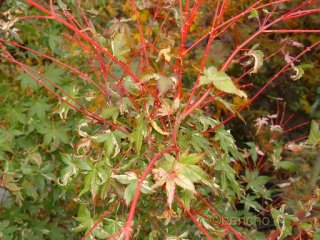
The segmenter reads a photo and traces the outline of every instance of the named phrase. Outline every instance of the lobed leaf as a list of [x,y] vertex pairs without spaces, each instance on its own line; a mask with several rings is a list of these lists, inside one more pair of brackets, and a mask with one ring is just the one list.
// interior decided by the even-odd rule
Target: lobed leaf
[[211,84],[213,84],[217,89],[228,93],[235,94],[241,97],[247,98],[247,95],[241,90],[236,87],[232,81],[232,79],[224,72],[217,71],[217,69],[213,66],[209,67],[209,68],[204,70],[204,76],[201,76],[199,80],[199,86]]

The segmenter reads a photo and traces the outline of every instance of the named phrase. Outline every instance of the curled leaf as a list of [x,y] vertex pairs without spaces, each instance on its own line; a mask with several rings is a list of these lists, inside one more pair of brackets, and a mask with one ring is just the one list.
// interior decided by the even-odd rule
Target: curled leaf
[[157,111],[157,115],[160,116],[165,116],[172,115],[179,107],[180,101],[177,97],[172,104],[170,100],[165,99],[163,102],[161,106]]
[[74,163],[72,158],[71,155],[63,154],[61,154],[61,159],[67,166],[61,170],[61,175],[57,180],[58,185],[63,186],[67,186],[73,176],[76,176],[78,172],[78,168],[77,167]]
[[85,121],[83,122],[82,123],[78,125],[78,133],[81,137],[85,137],[89,135],[88,134],[80,129],[83,127],[87,127],[88,126],[88,122]]
[[151,124],[154,129],[159,133],[163,135],[169,135],[169,133],[164,131],[159,127],[155,121],[151,121]]
[[[163,224],[167,225],[169,224],[172,218],[178,218],[178,216],[172,209],[168,209],[166,210],[159,216],[156,217],[159,219],[165,219],[165,223]],[[167,240],[170,240],[170,239],[171,238],[167,238]],[[172,240],[177,238],[175,238],[171,239]]]
[[164,48],[166,49],[161,49],[159,52],[158,57],[156,61],[157,62],[159,62],[162,56],[164,57],[165,61],[170,62],[171,58],[170,54],[171,50],[171,48]]
[[264,55],[262,51],[260,50],[258,50],[252,49],[244,55],[248,56],[252,56],[254,59],[254,66],[252,71],[250,72],[253,73],[257,73],[259,69],[263,66],[263,61]]
[[300,66],[294,66],[293,69],[295,72],[295,74],[291,75],[290,78],[294,81],[298,80],[299,79],[303,76],[304,72],[303,68]]
[[78,142],[76,150],[79,155],[79,151],[82,149],[84,149],[86,153],[88,151],[91,145],[91,141],[90,136],[87,136],[85,137],[79,141],[79,144]]

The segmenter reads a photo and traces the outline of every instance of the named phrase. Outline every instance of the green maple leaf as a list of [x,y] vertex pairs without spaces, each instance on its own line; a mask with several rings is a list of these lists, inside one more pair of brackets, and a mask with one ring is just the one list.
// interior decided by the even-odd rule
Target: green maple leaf
[[[133,172],[128,172],[128,173],[120,175],[118,175],[114,174],[110,176],[115,179],[122,184],[128,185],[127,186],[124,193],[124,198],[127,205],[129,205],[133,198],[136,192],[136,189],[138,185],[138,179],[137,175]],[[149,187],[149,184],[147,180],[144,180],[140,191],[145,194],[150,194],[154,191]]]
[[313,120],[311,123],[311,127],[310,132],[308,138],[306,142],[306,144],[313,145],[315,145],[320,142],[320,135],[319,124],[315,121]]
[[56,127],[52,124],[48,123],[38,128],[38,132],[44,135],[43,139],[43,143],[45,146],[49,146],[52,142],[53,143],[56,145],[58,145],[62,143],[66,144],[69,143],[70,139],[70,137],[67,133],[69,130],[69,128],[62,126]]
[[8,115],[8,124],[9,122],[11,126],[15,126],[19,123],[22,124],[26,124],[27,122],[27,118],[25,112],[26,109],[19,106],[17,106],[13,107],[8,105],[1,109],[4,114],[5,115],[3,116]]
[[236,87],[232,81],[232,80],[225,72],[217,71],[217,69],[213,66],[212,66],[207,69],[204,69],[204,76],[200,76],[199,86],[205,85],[212,84],[218,89],[225,92],[238,95],[238,96],[246,98],[246,94],[241,90],[240,90]]
[[60,35],[58,30],[57,29],[53,29],[50,33],[50,35],[48,37],[48,44],[53,53],[59,54],[60,53],[59,50],[59,46],[63,43],[63,39]]
[[[51,63],[53,64],[47,65],[45,67],[45,74],[46,78],[50,79],[53,82],[57,84],[60,83],[63,78],[64,73],[65,75],[65,70],[61,68],[57,68],[55,64]],[[44,80],[45,82],[47,81],[45,80]]]
[[201,133],[197,131],[193,131],[191,137],[191,143],[194,148],[197,152],[201,152],[203,150],[209,152],[211,149],[211,144]]
[[215,170],[220,171],[221,174],[220,179],[222,189],[225,189],[230,188],[239,196],[241,195],[240,188],[238,181],[236,179],[236,173],[234,169],[230,166],[230,160],[227,154],[225,154],[216,162],[215,169]]
[[47,113],[50,109],[50,105],[47,103],[48,99],[46,98],[39,97],[36,101],[29,104],[30,105],[29,112],[31,116],[35,116],[35,115],[40,119],[44,119],[46,115],[46,111]]
[[130,142],[133,143],[134,143],[137,155],[138,153],[139,155],[142,147],[142,145],[143,140],[146,136],[147,130],[145,121],[144,121],[143,117],[140,116],[138,122],[138,124],[129,137]]
[[292,222],[297,222],[298,220],[299,219],[285,212],[285,207],[287,207],[283,204],[280,208],[279,210],[273,208],[271,211],[272,218],[274,219],[274,224],[279,231],[280,231],[280,236],[277,238],[280,240],[284,239],[286,237],[292,235]]
[[138,185],[138,180],[136,180],[132,182],[126,187],[124,195],[124,197],[126,204],[129,205],[133,198],[136,191],[136,189]]
[[[17,77],[16,79],[20,81],[21,87],[24,90],[29,87],[30,88],[35,91],[41,88],[41,85],[33,78],[28,74],[24,72],[21,72]],[[36,74],[32,73],[35,77],[40,77]]]
[[[36,78],[38,78],[46,84],[50,86],[52,86],[48,83],[47,79],[57,84],[61,82],[62,79],[65,72],[66,71],[61,68],[56,68],[55,64],[51,63],[53,64],[47,65],[45,67],[45,74],[44,72],[45,77],[41,76],[35,72],[31,71],[32,75]],[[29,87],[33,90],[35,91],[39,89],[40,89],[41,85],[31,76],[27,73],[23,72],[21,72],[16,79],[20,81],[21,83],[21,88],[24,90]]]
[[258,19],[259,18],[259,14],[257,10],[252,10],[254,11],[251,11],[248,17],[249,19],[256,18]]
[[267,190],[265,186],[270,180],[271,178],[267,176],[260,176],[258,171],[256,170],[255,170],[251,172],[250,171],[246,171],[246,174],[243,180],[248,182],[247,186],[245,187],[248,189],[250,189],[257,193],[258,193],[266,198],[269,197],[270,191]]
[[223,152],[229,153],[236,159],[243,161],[245,161],[244,160],[241,153],[239,152],[234,139],[230,131],[226,130],[222,127],[220,127],[220,128],[216,130],[216,134],[215,139],[217,141],[219,141],[221,148],[225,151]]
[[73,231],[78,232],[90,229],[93,225],[94,224],[94,220],[93,220],[89,210],[83,205],[80,205],[77,217],[76,216],[76,220],[80,223],[77,227],[72,229]]
[[200,153],[195,154],[195,153],[186,155],[188,154],[182,153],[179,160],[183,167],[181,167],[181,173],[187,178],[193,182],[202,182],[207,185],[210,186],[212,185],[209,180],[206,173],[196,164],[203,158],[205,154],[198,154]]
[[251,208],[252,208],[256,211],[262,210],[264,208],[256,201],[257,197],[250,195],[247,196],[240,202],[245,204],[245,209],[248,210]]

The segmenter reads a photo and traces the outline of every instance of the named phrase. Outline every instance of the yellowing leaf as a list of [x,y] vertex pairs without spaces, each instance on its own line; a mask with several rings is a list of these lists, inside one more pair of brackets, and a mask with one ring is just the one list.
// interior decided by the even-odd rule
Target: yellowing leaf
[[[168,225],[172,218],[178,218],[178,215],[171,209],[167,209],[159,216],[156,217],[159,219],[165,219],[165,223],[163,224]],[[166,239],[169,240],[171,239],[172,240],[174,239],[168,238]],[[153,237],[152,239],[154,239]]]
[[299,79],[303,76],[304,72],[304,69],[300,66],[294,66],[293,69],[295,72],[295,74],[291,75],[290,78],[294,81],[298,80]]
[[310,132],[308,138],[306,142],[306,144],[311,145],[315,145],[319,143],[320,141],[320,134],[319,125],[314,119],[313,121],[312,119]]
[[262,51],[260,50],[255,50],[254,48],[252,49],[244,55],[251,56],[254,58],[254,66],[252,71],[250,72],[253,73],[257,73],[259,69],[263,66],[263,61],[264,55]]
[[182,153],[179,159],[180,162],[186,164],[196,164],[201,160],[204,155],[205,154],[197,154],[195,153],[187,155],[188,154]]
[[177,174],[175,179],[174,177],[174,182],[179,186],[184,189],[188,190],[194,193],[195,193],[195,188],[193,183],[187,178],[182,174],[178,174]]
[[154,129],[159,133],[163,135],[169,135],[169,133],[164,131],[159,127],[155,121],[151,121],[151,124]]
[[81,130],[82,127],[87,127],[88,126],[88,122],[85,121],[81,123],[78,125],[78,133],[81,137],[85,137],[89,135],[86,133],[87,132]]
[[157,168],[152,171],[154,175],[156,182],[154,186],[150,189],[154,189],[157,188],[161,186],[165,183],[166,184],[167,200],[170,209],[172,208],[172,204],[175,192],[175,186],[176,184],[184,189],[191,191],[193,193],[195,193],[195,188],[193,183],[187,178],[183,175],[178,173],[179,172],[174,169],[169,172],[166,171],[162,168]]
[[167,197],[168,197],[167,201],[170,209],[172,208],[172,203],[174,198],[175,188],[175,184],[173,180],[171,179],[167,179],[166,184]]
[[171,103],[167,101],[169,100],[164,100],[160,108],[158,109],[157,114],[159,116],[165,116],[172,115],[174,113],[174,109],[173,108],[170,104]]
[[170,62],[171,58],[170,54],[171,50],[171,48],[164,48],[166,49],[161,49],[159,52],[158,57],[156,61],[157,62],[159,62],[160,61],[162,56],[164,56],[164,59],[168,62]]
[[212,184],[209,180],[206,174],[199,166],[194,164],[199,162],[203,155],[204,154],[189,154],[183,153],[180,157],[179,161],[175,160],[173,156],[169,155],[165,155],[166,160],[162,161],[158,163],[158,168],[152,170],[153,176],[154,174],[155,183],[152,189],[158,188],[164,184],[166,184],[167,200],[170,210],[174,196],[175,192],[175,185],[177,185],[193,194],[195,193],[195,189],[194,182],[202,182],[208,186],[212,186]]
[[159,93],[158,95],[160,96],[164,94],[172,87],[174,83],[171,79],[171,78],[166,77],[162,76],[158,79],[157,84],[157,86]]
[[142,80],[143,83],[152,80],[150,79],[155,79],[157,82],[158,95],[160,96],[164,94],[168,91],[171,90],[169,89],[175,86],[176,80],[174,77],[166,77],[162,75],[155,73],[153,74],[148,74],[143,77]]
[[119,175],[115,174],[113,174],[112,173],[111,178],[118,179],[116,180],[122,184],[129,184],[134,181],[138,179],[137,175],[135,174],[137,173],[131,172],[127,172],[129,173]]
[[246,93],[236,87],[232,81],[232,80],[225,72],[217,71],[217,69],[213,66],[212,66],[207,69],[204,70],[204,76],[201,76],[200,79],[199,86],[205,85],[212,84],[218,89],[225,92],[238,95],[238,96],[242,97],[247,98],[247,97]]
[[123,31],[118,33],[116,33],[112,41],[111,42],[111,47],[113,55],[123,62],[126,62],[126,55],[130,53],[130,49],[127,43],[127,39]]
[[248,17],[248,19],[257,18],[258,20],[259,16],[258,11],[256,10],[252,10],[254,11],[251,11]]

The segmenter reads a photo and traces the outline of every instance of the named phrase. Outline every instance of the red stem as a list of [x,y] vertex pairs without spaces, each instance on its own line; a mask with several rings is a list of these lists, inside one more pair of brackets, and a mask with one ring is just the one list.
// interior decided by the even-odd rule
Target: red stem
[[168,148],[161,151],[154,155],[154,156],[149,163],[143,173],[140,177],[138,181],[138,183],[130,208],[125,227],[123,231],[125,231],[126,235],[125,240],[129,240],[132,227],[132,224],[135,213],[136,207],[138,203],[141,192],[142,185],[147,176],[151,171],[156,162],[163,154],[174,151],[175,151],[179,150],[175,148]]
[[[200,193],[197,193],[197,195],[200,199],[210,210],[210,211],[220,218],[222,221],[227,223],[229,221],[223,221],[224,219],[224,217],[217,212],[207,201],[206,199],[202,197]],[[237,239],[242,240],[247,239],[239,233],[234,230],[230,225],[231,224],[227,224],[227,229],[233,233]]]
[[228,122],[235,117],[237,113],[238,113],[244,109],[256,99],[272,82],[279,77],[279,75],[286,71],[290,66],[291,62],[298,60],[296,59],[298,59],[307,52],[314,48],[315,47],[320,44],[320,40],[315,43],[307,48],[299,54],[294,58],[293,57],[292,61],[288,63],[279,71],[257,92],[250,100],[248,100],[246,104],[245,104],[238,110],[233,114],[216,126],[206,131],[209,132],[215,131],[215,130],[223,125]]
[[98,220],[87,232],[82,238],[82,240],[85,240],[94,230],[105,217],[122,201],[120,200],[118,200],[117,202],[113,204],[110,208],[103,213]]
[[320,30],[315,29],[311,30],[297,29],[293,30],[289,29],[278,29],[276,30],[265,30],[262,32],[267,33],[320,33]]
[[206,239],[213,240],[213,239],[209,234],[197,220],[195,217],[183,203],[181,200],[175,197],[176,202],[181,206],[191,219],[196,225],[201,232],[208,238]]
[[[49,11],[34,1],[32,0],[26,0],[27,2],[41,11],[49,15],[51,15],[55,20],[59,22],[63,25],[71,30],[84,39],[93,46],[100,52],[103,53],[114,62],[118,65],[129,75],[133,78],[135,82],[140,83],[140,79],[130,70],[129,66],[126,65],[120,61],[106,49],[103,47],[98,43],[92,39],[87,35],[81,31],[71,24],[67,22],[63,19],[56,15],[52,16],[51,11]],[[142,84],[140,85],[143,87],[145,87],[148,92],[153,96],[154,96],[147,87]]]

